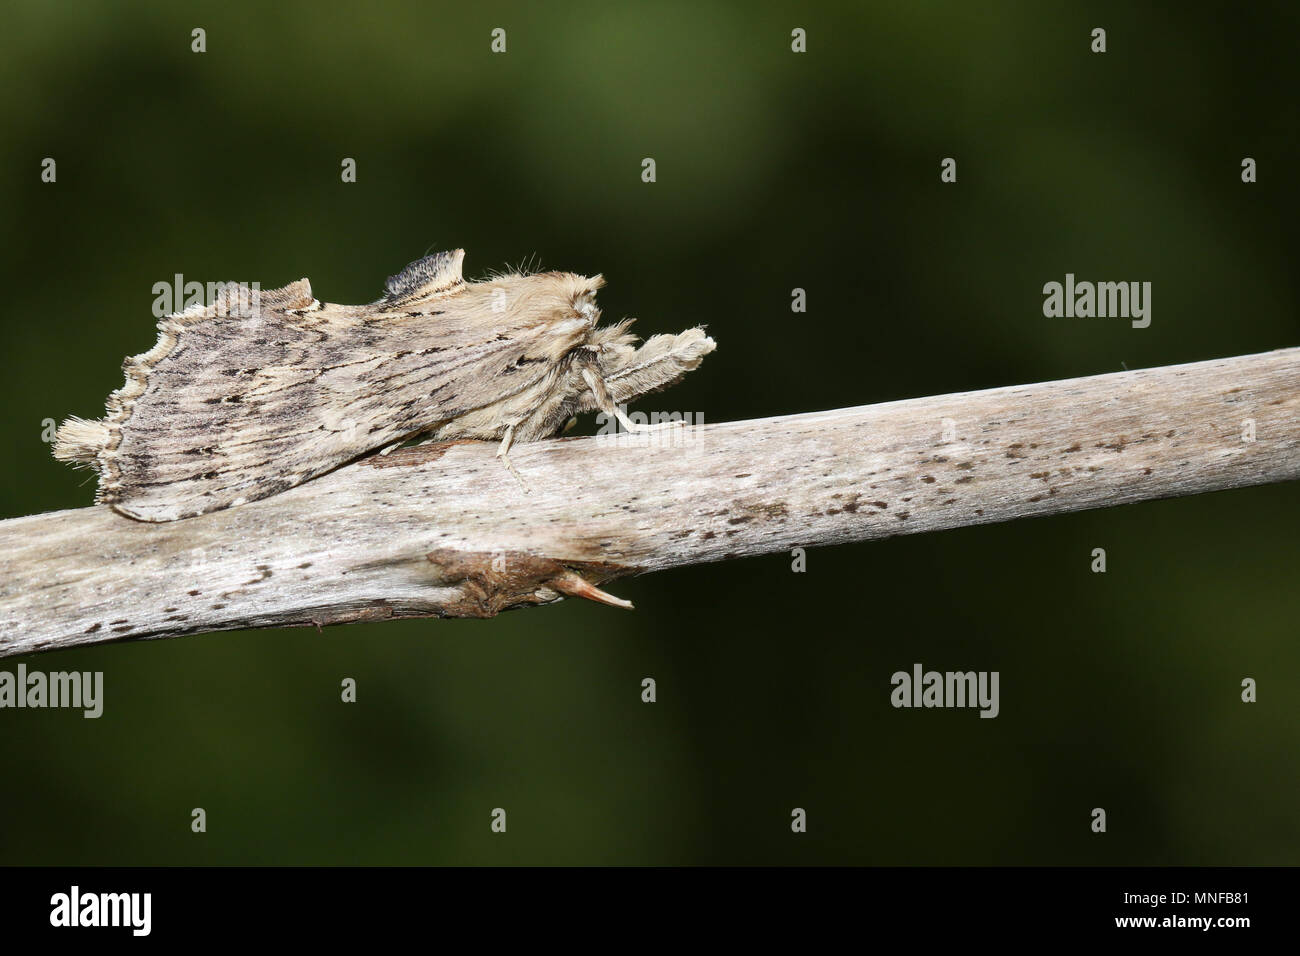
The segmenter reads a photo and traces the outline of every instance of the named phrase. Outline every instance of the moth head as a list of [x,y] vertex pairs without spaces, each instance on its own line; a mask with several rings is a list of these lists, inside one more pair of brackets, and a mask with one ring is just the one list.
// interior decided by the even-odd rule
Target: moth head
[[596,293],[604,284],[603,276],[599,275],[590,278],[575,275],[571,278],[575,280],[572,291],[572,308],[577,317],[586,322],[588,328],[594,329],[598,324],[601,314],[600,310],[596,303]]
[[583,337],[598,325],[601,313],[595,301],[596,292],[605,284],[602,276],[588,277],[566,272],[546,272],[527,275],[516,274],[500,276],[475,286],[488,301],[494,312],[508,311],[526,317],[525,321],[545,322],[557,331],[563,331]]

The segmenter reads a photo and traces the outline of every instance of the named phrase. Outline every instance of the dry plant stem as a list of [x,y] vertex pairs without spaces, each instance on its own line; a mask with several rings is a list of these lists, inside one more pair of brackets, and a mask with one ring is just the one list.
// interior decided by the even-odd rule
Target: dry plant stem
[[169,637],[218,630],[430,616],[489,616],[503,609],[554,601],[567,594],[600,600],[610,597],[594,586],[623,575],[808,547],[844,543],[1275,482],[1300,477],[1300,348],[1257,355],[760,420],[516,445],[510,457],[531,488],[526,496],[486,442],[459,442],[411,447],[369,458],[266,500],[178,522],[144,525],[101,506],[0,521],[0,657],[126,639]]

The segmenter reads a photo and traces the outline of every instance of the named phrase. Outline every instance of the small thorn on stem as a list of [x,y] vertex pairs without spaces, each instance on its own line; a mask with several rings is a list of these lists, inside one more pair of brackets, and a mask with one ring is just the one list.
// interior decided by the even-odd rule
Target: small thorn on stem
[[619,598],[596,587],[574,572],[567,570],[545,582],[553,589],[568,596],[583,598],[612,606],[632,610],[633,606],[632,602]]

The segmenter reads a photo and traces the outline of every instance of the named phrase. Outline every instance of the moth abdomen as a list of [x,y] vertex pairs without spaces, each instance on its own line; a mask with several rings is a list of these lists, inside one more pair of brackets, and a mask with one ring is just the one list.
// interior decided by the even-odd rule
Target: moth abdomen
[[88,420],[77,417],[71,417],[60,424],[56,431],[53,452],[55,458],[78,466],[89,467],[94,465],[99,455],[109,443],[112,434],[108,421],[101,419]]

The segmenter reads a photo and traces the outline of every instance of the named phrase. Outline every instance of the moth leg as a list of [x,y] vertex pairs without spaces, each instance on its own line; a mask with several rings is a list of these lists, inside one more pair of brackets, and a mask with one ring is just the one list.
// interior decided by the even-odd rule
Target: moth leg
[[513,441],[515,425],[511,424],[507,427],[500,445],[496,453],[496,457],[500,458],[503,463],[518,483],[525,494],[530,493],[529,487],[508,457],[508,453]]
[[594,395],[598,408],[607,415],[618,420],[627,431],[641,433],[657,431],[664,428],[685,425],[684,421],[679,419],[660,422],[652,424],[639,424],[632,421],[613,400],[603,379],[592,368],[583,368],[582,377]]

